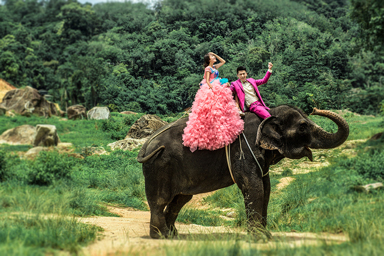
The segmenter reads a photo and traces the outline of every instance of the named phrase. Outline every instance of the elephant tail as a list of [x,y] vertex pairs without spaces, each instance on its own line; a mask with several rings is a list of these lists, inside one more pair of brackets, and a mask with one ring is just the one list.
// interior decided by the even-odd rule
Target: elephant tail
[[137,160],[140,163],[145,163],[147,161],[157,153],[161,150],[166,148],[163,145],[159,147],[151,153],[149,155],[145,156],[144,156],[146,152],[146,147],[143,146],[138,155]]

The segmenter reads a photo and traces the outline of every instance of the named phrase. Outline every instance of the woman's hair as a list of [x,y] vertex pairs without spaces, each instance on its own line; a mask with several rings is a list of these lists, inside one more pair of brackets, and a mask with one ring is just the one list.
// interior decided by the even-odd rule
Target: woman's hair
[[210,54],[209,53],[205,55],[204,58],[204,64],[203,65],[205,69],[208,65],[209,67],[210,59]]

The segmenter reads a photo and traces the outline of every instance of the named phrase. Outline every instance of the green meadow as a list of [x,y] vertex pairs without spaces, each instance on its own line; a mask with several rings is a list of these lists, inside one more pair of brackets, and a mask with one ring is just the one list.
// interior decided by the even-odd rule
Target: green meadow
[[[99,227],[80,223],[75,217],[94,216],[118,216],[108,211],[107,206],[131,207],[140,210],[147,211],[144,182],[140,164],[135,161],[139,149],[131,151],[112,150],[106,145],[125,137],[131,125],[142,115],[123,115],[114,112],[109,120],[66,120],[56,117],[47,119],[40,117],[0,117],[0,132],[25,124],[52,124],[56,126],[61,141],[73,143],[73,152],[43,151],[33,160],[22,159],[19,155],[26,152],[31,146],[0,144],[0,255],[55,255],[63,252],[71,254],[81,253],[81,248],[95,241],[103,233]],[[343,234],[350,240],[342,244],[295,247],[281,247],[262,249],[250,246],[255,241],[249,236],[242,237],[235,234],[221,239],[216,243],[210,243],[217,238],[212,236],[183,247],[169,246],[162,248],[165,255],[348,255],[380,255],[384,248],[384,190],[375,190],[369,193],[358,192],[356,186],[384,181],[384,138],[374,141],[367,139],[384,130],[384,117],[359,116],[349,112],[342,112],[344,117],[350,125],[351,132],[348,141],[338,149],[314,151],[314,161],[320,165],[308,165],[308,159],[290,160],[286,158],[270,169],[272,192],[269,207],[268,229],[272,232],[282,232],[286,231]],[[214,193],[204,199],[204,209],[185,207],[178,218],[178,222],[208,226],[223,226],[245,231],[246,220],[242,194],[235,185]],[[334,132],[337,128],[333,123],[322,117],[309,117],[328,131]],[[90,147],[102,147],[109,153],[105,155],[91,154]],[[160,116],[169,123],[181,117],[181,113],[170,116]],[[277,187],[283,177],[292,181],[283,188]],[[225,209],[234,211],[234,218],[221,218],[226,214]],[[190,236],[189,240],[196,241]]]

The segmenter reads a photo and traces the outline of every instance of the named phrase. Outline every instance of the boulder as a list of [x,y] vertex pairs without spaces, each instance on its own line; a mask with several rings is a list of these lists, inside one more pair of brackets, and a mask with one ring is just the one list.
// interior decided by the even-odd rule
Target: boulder
[[151,135],[157,130],[163,126],[167,124],[168,123],[162,120],[157,116],[155,115],[149,115],[149,114],[143,116],[136,121],[131,127],[125,139],[131,138],[138,139],[142,139],[147,137]]
[[6,108],[2,107],[0,107],[0,116],[5,115],[7,111]]
[[378,140],[383,136],[383,132],[379,132],[381,133],[378,133],[374,135],[369,139],[371,140]]
[[131,111],[122,111],[124,112],[120,112],[120,114],[127,114],[125,115],[135,114],[135,115],[138,113]]
[[109,153],[102,147],[86,147],[82,149],[81,155],[84,157],[90,156],[93,155],[108,155]]
[[147,138],[140,139],[126,138],[126,139],[118,141],[108,144],[109,148],[110,146],[112,150],[119,149],[131,151],[134,149],[139,147],[143,145],[147,139]]
[[15,115],[13,111],[6,111],[5,115],[9,117],[15,117]]
[[383,183],[379,182],[378,183],[374,183],[365,185],[364,186],[362,185],[358,185],[353,187],[351,187],[355,190],[359,192],[363,192],[367,193],[373,190],[380,189],[384,188],[384,187]]
[[0,79],[0,101],[1,103],[5,95],[8,91],[16,89],[17,88],[13,86],[4,80],[2,79]]
[[29,125],[24,125],[11,129],[10,129],[4,132],[0,137],[0,144],[7,143],[5,144],[16,145],[32,145],[35,136],[36,130],[37,129],[33,126]]
[[35,136],[33,142],[33,146],[43,146],[47,147],[52,146],[57,146],[59,142],[59,139],[56,128],[54,125],[45,125],[41,124],[36,126],[36,131]]
[[68,106],[67,113],[68,119],[72,119],[75,120],[79,118],[79,119],[83,119],[86,118],[86,108],[84,106],[80,105],[74,105],[69,107]]
[[36,158],[41,151],[47,151],[51,150],[51,148],[40,146],[36,147],[34,147],[30,149],[24,154],[23,158],[25,158],[31,160]]
[[0,103],[0,107],[5,108],[7,111],[12,110],[17,114],[29,116],[29,115],[34,114],[47,117],[54,115],[60,115],[60,113],[57,109],[54,103],[48,101],[42,96],[41,96],[37,90],[28,86],[23,89],[16,89],[8,91],[5,95],[2,102]]
[[95,107],[93,108],[87,112],[87,117],[89,120],[96,119],[96,120],[103,119],[109,119],[110,115],[110,111],[109,111],[108,107]]

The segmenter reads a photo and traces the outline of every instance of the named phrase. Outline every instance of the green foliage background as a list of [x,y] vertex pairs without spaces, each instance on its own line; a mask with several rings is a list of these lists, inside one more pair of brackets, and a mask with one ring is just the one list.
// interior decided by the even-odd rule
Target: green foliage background
[[83,104],[88,108],[98,105],[106,105],[113,111],[132,111],[162,114],[177,113],[190,106],[203,75],[202,63],[204,54],[212,50],[228,62],[220,70],[221,76],[233,81],[237,79],[235,71],[238,65],[246,65],[250,76],[260,80],[264,75],[269,61],[274,62],[274,72],[268,83],[259,88],[269,107],[284,103],[293,104],[308,112],[315,106],[324,109],[339,109],[346,108],[362,114],[377,114],[383,106],[384,91],[383,82],[384,68],[382,31],[384,3],[379,0],[325,0],[320,2],[311,0],[278,0],[274,1],[248,0],[162,0],[149,7],[143,3],[119,2],[100,3],[93,6],[75,1],[55,0],[3,0],[4,5],[0,5],[0,77],[18,87],[25,86],[48,90],[53,100],[63,107],[76,104]]

